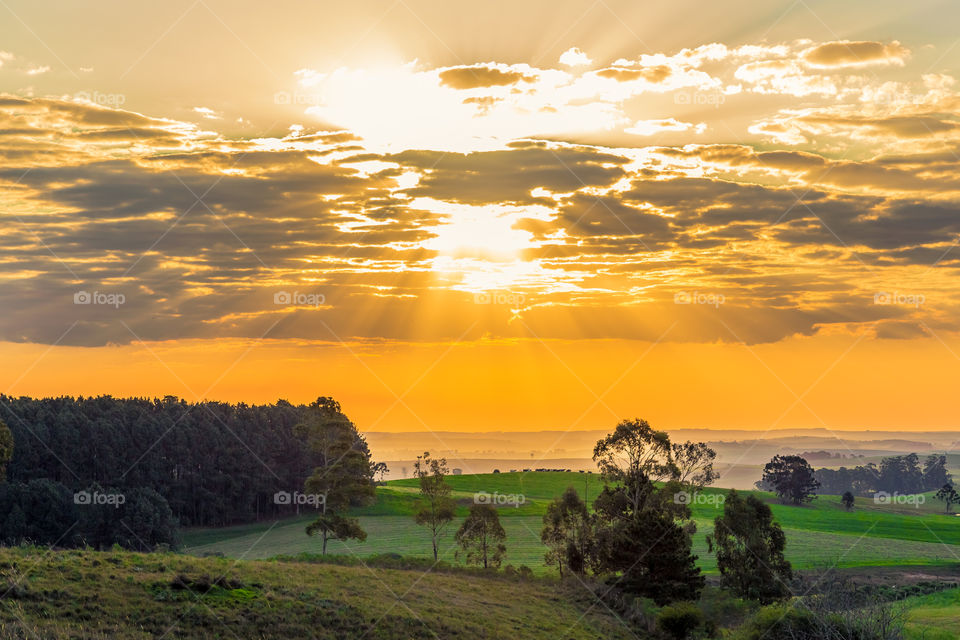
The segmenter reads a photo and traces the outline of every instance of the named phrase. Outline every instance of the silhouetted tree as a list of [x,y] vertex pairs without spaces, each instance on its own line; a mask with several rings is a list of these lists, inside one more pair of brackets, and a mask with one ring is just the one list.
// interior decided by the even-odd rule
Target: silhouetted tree
[[813,469],[805,459],[796,455],[784,456],[776,455],[764,468],[762,482],[773,490],[781,499],[797,505],[813,500],[816,496],[816,492],[820,484],[815,478]]
[[320,456],[320,463],[305,483],[305,491],[319,497],[320,513],[315,521],[307,527],[308,536],[319,534],[322,538],[322,554],[326,553],[328,541],[332,539],[356,539],[362,541],[366,539],[366,534],[356,518],[346,517],[345,512],[352,505],[361,505],[371,502],[375,496],[373,465],[366,445],[353,424],[343,413],[339,404],[334,399],[322,397],[311,405],[307,419],[296,427],[297,433],[305,437],[309,447]]
[[684,527],[678,522],[691,516],[688,501],[676,499],[683,489],[681,482],[682,472],[673,459],[673,449],[666,433],[654,430],[645,420],[634,419],[620,422],[612,433],[598,442],[594,450],[594,459],[601,471],[605,486],[594,502],[594,537],[591,547],[590,563],[596,573],[619,574],[617,583],[630,593],[652,598],[659,604],[680,600],[696,600],[705,582],[692,552],[691,527]]
[[930,490],[941,487],[947,484],[952,484],[952,478],[946,467],[947,459],[945,455],[930,454],[925,460],[922,475],[924,490]]
[[7,466],[12,458],[14,453],[14,439],[12,433],[6,423],[0,420],[0,482],[5,482],[7,479]]
[[687,441],[681,444],[672,444],[672,459],[678,471],[677,479],[685,490],[691,494],[695,494],[714,482],[719,476],[712,466],[716,458],[716,452],[704,443]]
[[749,494],[744,500],[737,491],[731,489],[725,501],[723,514],[715,518],[714,534],[707,542],[716,548],[718,568],[721,573],[721,584],[740,597],[752,599],[767,603],[790,596],[789,582],[792,578],[791,566],[784,556],[786,538],[779,524],[774,522],[770,507],[754,496]]
[[587,507],[572,485],[559,497],[548,504],[543,520],[544,525],[541,534],[541,541],[549,548],[544,557],[547,565],[557,565],[561,579],[563,576],[563,569],[565,562],[569,569],[577,573],[583,574],[590,536],[589,525],[589,516]]

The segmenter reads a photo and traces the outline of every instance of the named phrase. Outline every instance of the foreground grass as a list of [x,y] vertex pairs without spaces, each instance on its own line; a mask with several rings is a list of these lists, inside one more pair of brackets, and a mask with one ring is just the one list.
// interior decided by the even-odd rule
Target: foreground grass
[[302,563],[234,561],[221,558],[200,558],[168,553],[142,554],[125,552],[47,551],[39,548],[0,549],[0,637],[37,639],[96,638],[142,639],[151,638],[347,638],[396,639],[450,637],[535,639],[628,638],[632,634],[589,594],[545,580],[519,581],[500,576]]
[[960,589],[953,589],[929,595],[907,599],[904,604],[908,607],[907,617],[906,636],[908,640],[953,640],[960,637]]

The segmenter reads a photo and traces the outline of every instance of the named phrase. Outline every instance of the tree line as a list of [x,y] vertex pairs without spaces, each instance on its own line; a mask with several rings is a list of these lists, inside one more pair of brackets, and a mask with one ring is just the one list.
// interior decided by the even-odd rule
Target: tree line
[[7,451],[6,484],[0,488],[0,510],[7,522],[0,537],[7,544],[24,541],[65,546],[87,545],[101,547],[115,544],[140,549],[174,541],[177,526],[222,526],[279,517],[308,509],[324,510],[319,500],[303,504],[288,497],[300,493],[316,470],[348,449],[363,461],[356,476],[372,495],[374,474],[383,474],[385,466],[372,462],[367,444],[349,420],[334,426],[324,423],[339,445],[313,446],[324,437],[314,428],[327,413],[342,415],[335,401],[324,397],[309,405],[294,405],[282,400],[268,406],[211,402],[188,403],[171,396],[160,399],[98,397],[18,398],[0,395],[0,420],[9,427],[6,438],[0,435],[0,458]]
[[946,467],[947,460],[945,455],[935,454],[928,455],[921,464],[920,458],[915,452],[907,455],[892,456],[883,458],[879,466],[872,462],[851,468],[842,467],[837,469],[820,468],[815,471],[815,478],[820,484],[821,493],[840,495],[847,492],[860,496],[869,496],[881,492],[906,495],[937,490],[948,484],[952,484],[952,478]]

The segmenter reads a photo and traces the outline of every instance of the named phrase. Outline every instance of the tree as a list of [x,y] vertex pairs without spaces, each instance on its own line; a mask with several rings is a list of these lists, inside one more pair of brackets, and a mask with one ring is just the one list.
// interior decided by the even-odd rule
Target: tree
[[655,431],[644,419],[622,420],[611,434],[597,442],[592,455],[606,483],[619,484],[626,489],[633,512],[639,513],[652,492],[654,482],[679,478],[679,470],[672,460],[672,451],[668,433],[661,431]]
[[924,490],[932,490],[952,483],[951,475],[946,468],[947,459],[945,455],[930,454],[925,460],[922,474]]
[[907,455],[889,457],[882,459],[877,482],[877,490],[889,493],[915,494],[923,491],[923,473],[919,464],[919,457],[915,452]]
[[854,495],[851,491],[847,491],[841,496],[841,501],[844,507],[847,511],[851,511],[854,507],[855,499]]
[[414,516],[417,524],[428,526],[431,532],[434,559],[438,561],[438,537],[454,517],[455,502],[450,496],[453,488],[445,482],[445,478],[448,473],[447,463],[444,458],[436,459],[431,458],[429,452],[425,452],[422,456],[418,456],[414,468],[415,476],[419,479],[421,499],[420,507]]
[[717,455],[715,451],[702,442],[696,443],[689,441],[682,444],[673,444],[671,448],[673,461],[677,469],[677,479],[689,494],[695,494],[714,482],[720,475],[713,469],[713,463]]
[[0,482],[5,482],[7,478],[7,466],[13,457],[14,449],[14,439],[12,433],[6,423],[0,420]]
[[689,483],[698,475],[704,479],[705,462],[710,463],[708,449],[699,445],[683,446],[681,453],[690,452],[684,463],[687,474],[674,462],[674,450],[666,433],[654,430],[645,420],[634,419],[620,422],[612,433],[598,442],[594,450],[594,458],[603,475],[605,486],[594,502],[593,537],[589,562],[596,573],[619,574],[618,582],[628,593],[652,598],[659,604],[680,600],[696,600],[705,582],[692,552],[691,527],[678,523],[691,517],[688,503],[675,499],[684,476]]
[[955,489],[952,484],[947,483],[940,488],[935,495],[935,498],[944,502],[945,502],[945,511],[949,513],[951,505],[956,503],[960,503],[960,494]]
[[797,505],[813,500],[820,485],[816,479],[812,468],[804,458],[795,455],[785,456],[776,455],[764,468],[762,482],[764,486],[771,487],[782,500],[787,500]]
[[339,404],[331,398],[322,397],[310,405],[309,417],[296,426],[296,432],[307,440],[308,445],[319,457],[320,463],[305,483],[306,492],[319,498],[315,501],[321,509],[317,519],[307,527],[307,535],[322,535],[322,554],[326,553],[328,541],[349,539],[366,540],[366,534],[357,519],[347,517],[344,513],[350,506],[368,503],[375,497],[374,466],[370,458],[369,450],[353,424],[343,413]]
[[697,600],[706,580],[696,564],[697,556],[692,553],[692,541],[689,531],[676,520],[671,512],[658,506],[648,508],[639,513],[633,513],[628,493],[622,487],[605,487],[593,504],[597,520],[592,558],[594,571],[601,574],[620,573],[616,581],[627,593],[653,599],[660,606],[680,600]]
[[757,600],[765,604],[790,595],[788,584],[792,578],[792,569],[784,554],[786,538],[779,524],[774,522],[770,507],[751,494],[744,500],[736,490],[730,490],[725,502],[723,514],[715,519],[714,535],[708,538],[708,544],[716,549],[718,568],[721,573],[721,584],[740,597]]
[[456,554],[457,559],[463,556],[467,563],[479,565],[486,569],[492,567],[499,567],[506,552],[506,548],[503,542],[506,538],[506,534],[501,524],[495,506],[488,504],[475,504],[470,507],[469,514],[455,535],[455,539],[460,547]]
[[549,548],[544,557],[547,565],[556,564],[561,578],[563,577],[563,569],[565,562],[569,569],[577,573],[583,573],[590,534],[588,529],[589,525],[589,516],[587,507],[572,485],[558,498],[549,503],[543,519],[544,526],[541,532],[541,541]]

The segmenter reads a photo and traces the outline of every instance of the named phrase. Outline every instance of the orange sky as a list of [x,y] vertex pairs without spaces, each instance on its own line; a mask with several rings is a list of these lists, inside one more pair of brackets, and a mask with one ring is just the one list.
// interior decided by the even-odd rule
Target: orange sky
[[903,4],[727,1],[650,7],[633,2],[491,2],[472,8],[469,19],[446,3],[424,0],[337,5],[280,1],[269,7],[241,0],[137,6],[113,0],[52,13],[26,0],[9,0],[0,59],[0,393],[175,396],[255,402],[334,395],[366,430],[602,428],[625,416],[642,416],[663,427],[957,429],[953,400],[960,345],[960,50],[955,47],[958,4],[934,0]]
[[956,429],[960,424],[954,410],[954,381],[960,370],[956,349],[928,340],[876,341],[849,335],[792,339],[760,346],[588,341],[501,343],[486,341],[456,345],[406,345],[384,348],[356,345],[293,345],[283,343],[195,342],[89,348],[63,347],[50,350],[34,345],[2,345],[5,366],[0,374],[0,384],[13,395],[112,394],[121,396],[173,394],[188,399],[199,397],[244,402],[307,401],[322,393],[339,398],[360,428],[370,431],[591,429],[609,427],[624,416],[640,416],[663,428],[695,427],[760,429],[824,427],[832,429]]

